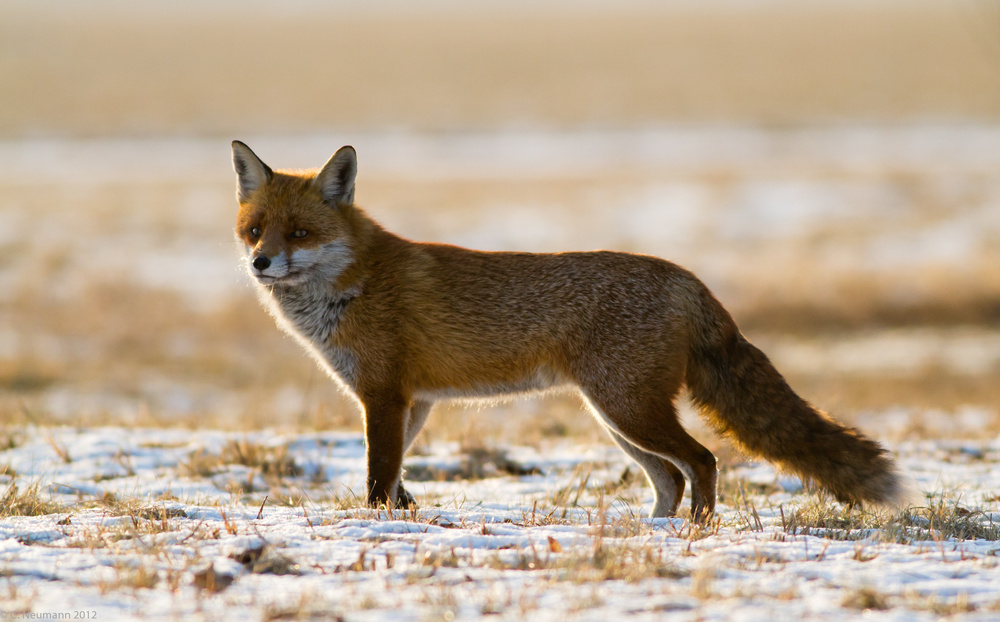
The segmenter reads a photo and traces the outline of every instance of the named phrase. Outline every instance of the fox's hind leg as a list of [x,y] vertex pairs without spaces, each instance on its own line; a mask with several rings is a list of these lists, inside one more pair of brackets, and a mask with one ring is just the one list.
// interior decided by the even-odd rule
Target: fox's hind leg
[[[404,441],[404,456],[421,430],[429,415],[433,402],[418,400],[412,403],[407,416],[406,423]],[[416,507],[416,501],[412,494],[404,488],[401,477],[397,490],[397,506],[403,508],[409,508]]]
[[609,433],[618,446],[630,457],[638,463],[643,470],[654,492],[654,505],[651,516],[656,517],[670,517],[675,516],[680,505],[685,487],[685,478],[681,471],[670,462],[657,455],[650,453],[638,448],[612,429],[608,428]]
[[429,401],[419,400],[414,400],[411,405],[407,416],[404,441],[404,454],[410,447],[421,430],[429,415],[433,403]]
[[[679,421],[673,399],[677,391],[659,390],[649,385],[610,388],[611,383],[602,383],[597,386],[581,386],[587,399],[607,426],[639,450],[667,460],[691,482],[691,497],[692,519],[697,522],[706,522],[715,510],[717,470],[715,456],[684,430]],[[665,468],[661,472],[655,465],[652,470],[660,477],[672,472]],[[654,511],[662,510],[658,490],[657,506]],[[650,458],[642,458],[646,462],[652,464]]]

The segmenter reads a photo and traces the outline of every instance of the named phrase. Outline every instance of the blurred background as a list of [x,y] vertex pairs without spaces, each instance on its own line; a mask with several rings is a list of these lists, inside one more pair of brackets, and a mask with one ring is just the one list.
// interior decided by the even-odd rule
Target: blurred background
[[[388,228],[407,237],[491,249],[542,251],[610,249],[662,255],[697,272],[804,397],[887,440],[1000,434],[1000,4],[994,0],[810,0],[450,2],[178,0],[173,2],[0,0],[0,422],[361,429],[357,411],[262,311],[240,265],[231,233],[236,210],[229,141],[239,137],[275,168],[315,168],[348,142],[360,153],[356,200]],[[555,436],[601,437],[574,397],[558,396],[480,408],[439,407],[427,438],[473,439],[492,434],[518,442]]]

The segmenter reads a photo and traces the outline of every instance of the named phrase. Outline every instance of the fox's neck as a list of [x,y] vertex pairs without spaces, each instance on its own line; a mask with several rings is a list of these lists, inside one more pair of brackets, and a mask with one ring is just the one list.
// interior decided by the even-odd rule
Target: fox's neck
[[306,281],[296,285],[272,288],[270,293],[275,309],[297,333],[317,346],[329,343],[336,334],[341,318],[351,302],[361,294],[360,284],[343,289],[338,288],[335,283],[326,281]]

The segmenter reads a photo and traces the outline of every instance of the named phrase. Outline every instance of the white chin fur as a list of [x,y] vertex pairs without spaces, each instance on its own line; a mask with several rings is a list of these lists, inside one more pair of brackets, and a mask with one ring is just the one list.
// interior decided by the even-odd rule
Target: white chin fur
[[304,281],[306,275],[319,277],[329,280],[336,279],[353,261],[353,252],[339,240],[311,249],[301,249],[294,252],[289,263],[290,267],[294,270],[302,272]]
[[287,275],[280,277],[276,277],[264,274],[253,274],[254,279],[261,285],[295,285],[303,282],[307,280],[308,273],[304,274],[295,273],[297,274]]

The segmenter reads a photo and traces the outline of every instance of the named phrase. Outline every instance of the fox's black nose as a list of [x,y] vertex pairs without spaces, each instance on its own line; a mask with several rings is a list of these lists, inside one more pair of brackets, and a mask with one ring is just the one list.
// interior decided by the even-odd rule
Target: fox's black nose
[[259,255],[252,260],[252,266],[256,269],[260,271],[266,270],[271,264],[270,260],[267,256]]

